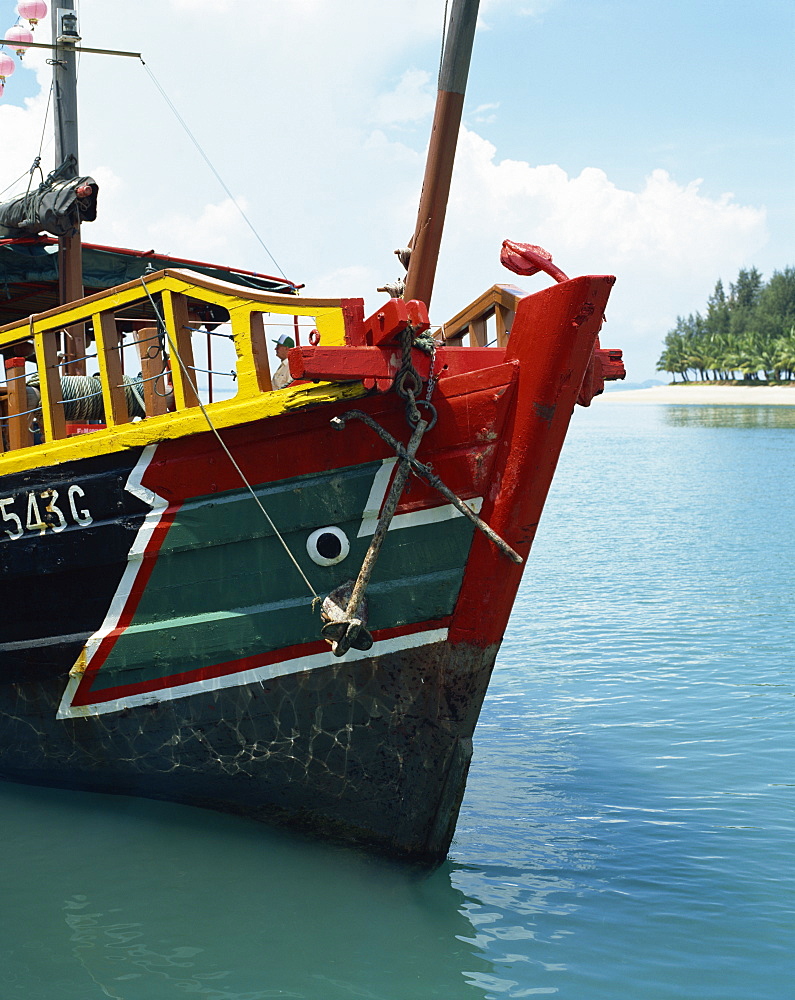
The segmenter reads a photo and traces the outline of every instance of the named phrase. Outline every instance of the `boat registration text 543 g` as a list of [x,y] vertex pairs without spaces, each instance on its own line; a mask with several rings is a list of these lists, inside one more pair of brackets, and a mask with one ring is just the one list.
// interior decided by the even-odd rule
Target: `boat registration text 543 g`
[[42,535],[49,529],[55,532],[61,532],[71,523],[84,528],[94,521],[88,508],[79,505],[86,492],[77,484],[71,484],[63,494],[58,489],[49,489],[39,493],[33,491],[17,496],[0,498],[0,527],[11,540],[20,539],[26,532],[37,532]]

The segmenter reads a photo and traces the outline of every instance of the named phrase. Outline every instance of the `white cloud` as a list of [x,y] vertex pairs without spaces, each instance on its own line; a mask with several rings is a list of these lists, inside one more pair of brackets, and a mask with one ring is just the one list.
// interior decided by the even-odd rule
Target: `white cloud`
[[[288,5],[270,0],[244,4],[228,0],[140,0],[132,20],[115,4],[81,0],[81,32],[89,45],[141,50],[162,85],[290,278],[306,283],[309,294],[366,295],[368,312],[382,299],[374,289],[402,273],[391,251],[408,240],[415,223],[443,3],[347,0],[344,20],[337,3],[301,0]],[[494,282],[517,282],[532,290],[543,286],[542,278],[520,279],[499,267],[499,250],[504,237],[545,245],[566,273],[615,273],[619,278],[611,303],[607,340],[629,351],[632,378],[651,375],[662,337],[678,314],[702,308],[718,276],[729,282],[767,240],[764,210],[739,204],[731,195],[707,198],[699,181],[653,169],[639,190],[623,190],[596,164],[571,177],[556,164],[536,165],[510,158],[472,129],[463,129],[433,305],[434,319],[443,321]],[[100,182],[99,220],[86,229],[87,240],[156,250],[274,273],[274,268],[135,60],[85,55],[81,62],[82,169]],[[21,109],[8,104],[13,78],[0,105],[0,188],[27,170],[39,146],[49,83]],[[470,125],[483,125],[497,106],[486,101],[469,114]],[[484,11],[518,7],[516,0],[492,0]],[[46,54],[30,53],[28,59],[44,77]]]
[[472,130],[462,130],[437,286],[436,303],[451,315],[460,306],[451,300],[451,289],[469,286],[474,296],[495,281],[519,284],[532,292],[549,280],[518,278],[498,265],[499,252],[503,238],[543,245],[567,274],[612,273],[619,278],[612,295],[605,340],[628,351],[632,378],[652,375],[662,338],[678,314],[701,309],[718,276],[733,276],[767,240],[765,209],[738,205],[728,193],[714,200],[701,194],[699,180],[681,186],[663,170],[653,170],[640,191],[621,190],[599,169],[591,167],[572,178],[558,165],[532,166],[525,162],[497,159],[495,147]]
[[373,121],[382,125],[400,124],[406,122],[414,122],[427,117],[433,112],[436,96],[436,88],[428,72],[416,69],[410,69],[404,72],[394,90],[381,95],[376,99]]
[[555,7],[559,4],[560,0],[535,0],[531,3],[525,3],[520,6],[518,13],[522,16],[530,17],[536,19],[541,19],[547,12]]
[[467,114],[468,121],[480,124],[489,124],[495,122],[497,117],[494,113],[500,106],[499,102],[494,103],[485,103],[478,106]]
[[349,297],[370,297],[373,291],[382,279],[375,268],[364,265],[352,265],[344,267],[336,267],[322,273],[316,274],[311,284],[311,294],[321,297],[338,297],[342,295]]
[[[229,198],[215,204],[204,205],[197,215],[173,212],[150,221],[145,231],[147,237],[144,241],[147,247],[154,247],[166,254],[191,258],[196,256],[197,248],[201,248],[202,260],[234,266],[237,249],[246,236],[246,225],[238,210]],[[239,200],[240,207],[245,211],[247,206],[244,198]]]

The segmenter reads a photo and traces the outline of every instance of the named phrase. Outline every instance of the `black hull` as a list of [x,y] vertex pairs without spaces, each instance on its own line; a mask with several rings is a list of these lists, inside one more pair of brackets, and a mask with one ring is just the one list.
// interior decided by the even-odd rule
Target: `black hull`
[[432,861],[443,859],[450,844],[463,795],[472,749],[471,737],[497,651],[436,644],[280,678],[81,719],[55,721],[63,690],[63,678],[4,688],[0,708],[0,774],[7,779],[52,786],[164,799],[245,815],[265,822],[284,823],[316,833]]
[[[140,455],[140,448],[117,455],[103,456],[66,463],[58,467],[2,477],[2,496],[15,497],[18,514],[25,521],[25,499],[36,496],[40,514],[46,506],[42,494],[56,492],[66,526],[56,533],[25,532],[20,538],[10,539],[0,533],[0,606],[3,610],[0,625],[0,685],[41,681],[58,671],[61,686],[88,638],[101,626],[126,567],[129,550],[149,508],[124,487]],[[90,506],[92,521],[87,525],[76,524],[68,503],[69,490],[79,483],[81,495],[74,500],[75,511]],[[15,523],[5,520],[0,529],[13,529]]]

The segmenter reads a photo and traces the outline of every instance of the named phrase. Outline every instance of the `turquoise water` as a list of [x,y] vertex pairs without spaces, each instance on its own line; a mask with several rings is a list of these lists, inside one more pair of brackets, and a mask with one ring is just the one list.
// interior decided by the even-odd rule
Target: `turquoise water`
[[242,820],[171,805],[0,784],[1,839],[0,996],[23,1000],[198,998],[205,1000],[491,998],[554,996],[567,1000],[784,1000],[795,993],[795,892],[791,846],[793,823],[793,566],[795,562],[795,407],[640,407],[604,399],[578,411],[476,735],[475,759],[450,860],[432,873],[331,846],[305,842]]

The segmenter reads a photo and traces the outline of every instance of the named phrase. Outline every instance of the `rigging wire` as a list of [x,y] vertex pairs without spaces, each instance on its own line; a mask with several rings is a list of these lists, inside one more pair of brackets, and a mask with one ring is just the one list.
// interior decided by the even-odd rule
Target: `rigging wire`
[[54,87],[54,80],[50,87],[46,109],[42,127],[42,131],[38,153],[34,160],[32,165],[29,170],[28,183],[25,198],[29,196],[35,170],[38,168],[42,183],[44,182],[44,175],[41,166],[41,161],[47,123]]
[[54,88],[54,82],[51,82],[45,114],[42,128],[42,132],[39,149],[39,158],[41,157],[44,144],[45,132],[49,115],[52,99]]
[[0,191],[0,195],[4,194],[27,176],[28,178],[28,183],[26,191],[26,196],[29,194],[34,172],[37,166],[44,180],[40,165],[45,138],[45,133],[51,105],[54,87],[54,83],[51,83],[44,117],[38,154],[34,160],[33,165],[25,172]]
[[151,70],[142,57],[139,58],[154,85],[161,95],[179,123],[226,193],[257,240],[268,255],[283,278],[289,282],[286,275],[244,211],[224,181],[195,136]]
[[182,357],[173,341],[167,326],[147,286],[145,279],[142,275],[140,279],[156,317],[159,327],[163,330],[172,352],[177,359],[184,377],[194,394],[200,409],[209,427],[229,459],[244,485],[265,517],[277,538],[313,596],[314,601],[319,600],[319,596],[313,587],[288,545],[271,518],[248,480],[215,426],[204,405],[199,397],[198,390]]
[[7,191],[12,188],[22,180],[29,174],[29,171],[25,171],[25,172],[0,191],[0,195],[4,194]]
[[446,37],[448,22],[448,10],[449,0],[445,0],[444,14],[443,19],[441,45],[439,67],[439,83],[441,83],[441,78],[443,66]]

